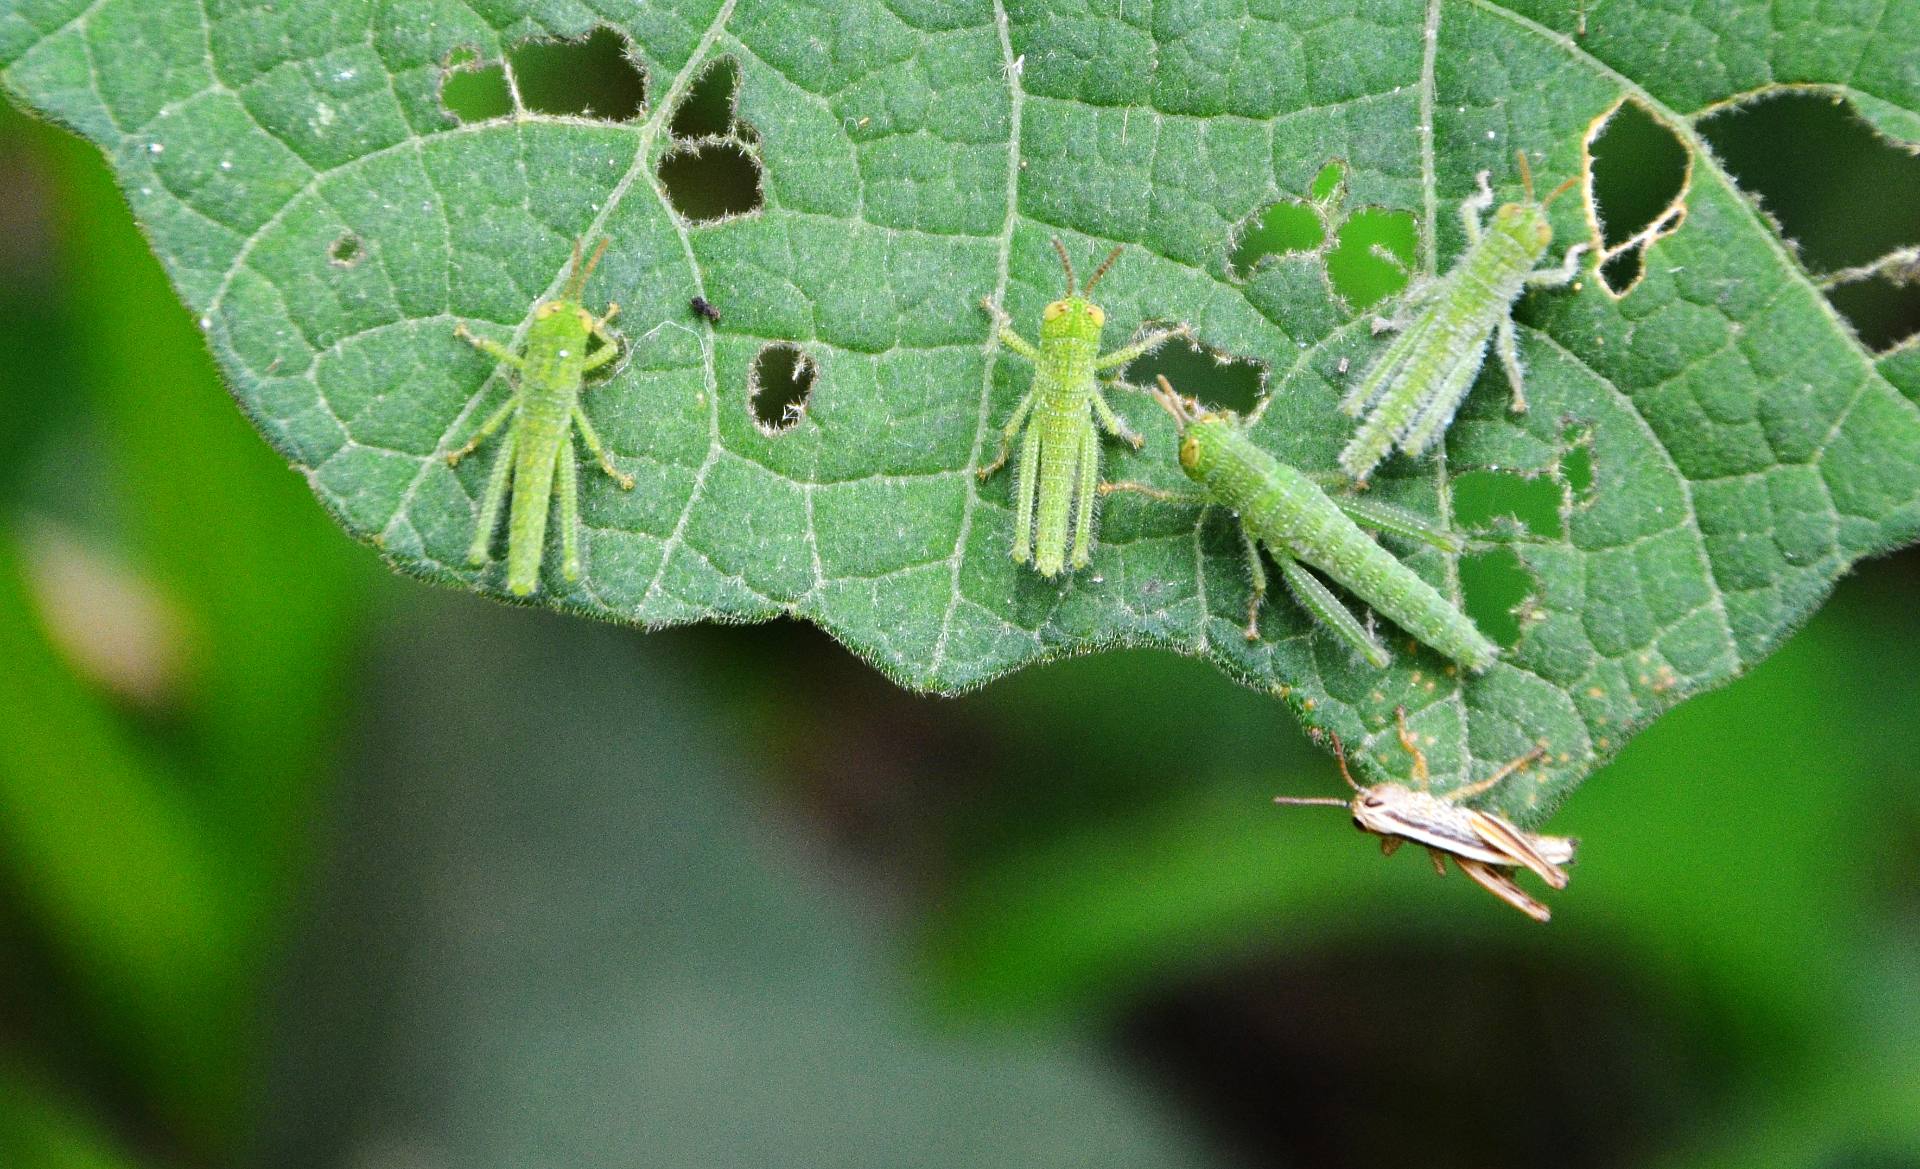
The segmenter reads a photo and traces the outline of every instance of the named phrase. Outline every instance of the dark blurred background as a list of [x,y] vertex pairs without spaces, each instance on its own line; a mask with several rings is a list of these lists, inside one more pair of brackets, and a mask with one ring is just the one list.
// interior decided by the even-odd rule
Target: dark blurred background
[[[1920,1166],[1920,617],[1912,552],[1863,566],[1802,633],[1750,677],[1667,716],[1582,789],[1554,824],[1588,844],[1545,929],[1409,855],[1385,861],[1334,813],[1273,809],[1273,793],[1336,793],[1333,769],[1279,707],[1197,663],[1154,652],[1113,653],[1027,672],[958,701],[904,695],[812,629],[790,624],[639,634],[505,607],[393,577],[343,536],[234,409],[93,148],[0,105],[0,1168],[26,1167],[954,1166]],[[1875,140],[1843,105],[1790,96],[1722,116],[1708,127],[1716,149],[1824,273],[1920,240],[1920,160]],[[1680,165],[1668,132],[1628,113],[1596,148],[1610,239],[1626,238],[1673,197]],[[1350,208],[1334,254],[1336,288],[1359,304],[1387,294],[1412,243],[1405,216]],[[1835,294],[1865,340],[1880,348],[1920,328],[1917,292],[1878,280]],[[1301,210],[1338,182],[1254,224],[1235,261],[1322,243],[1327,223]],[[682,199],[726,209],[755,198],[726,165],[689,168]],[[1180,383],[1212,399],[1250,395],[1258,373],[1195,358]],[[469,117],[495,114],[479,70]]]

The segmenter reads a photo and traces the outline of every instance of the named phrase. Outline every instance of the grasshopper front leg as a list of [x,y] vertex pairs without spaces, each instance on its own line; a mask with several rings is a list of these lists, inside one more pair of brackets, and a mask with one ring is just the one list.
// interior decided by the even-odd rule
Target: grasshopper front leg
[[582,367],[582,373],[591,372],[613,360],[620,354],[622,346],[621,338],[608,327],[621,311],[618,303],[612,303],[605,314],[598,318],[590,318],[589,329],[593,336],[602,343],[602,347],[588,357]]
[[1476,175],[1477,192],[1462,202],[1459,208],[1459,216],[1470,247],[1480,241],[1483,231],[1479,216],[1493,207],[1495,196],[1490,184],[1490,171],[1483,170]]
[[1132,344],[1097,358],[1094,364],[1095,372],[1102,373],[1123,367],[1132,361],[1153,351],[1172,339],[1192,335],[1189,326],[1183,324],[1172,329],[1157,331]]
[[464,322],[456,322],[455,336],[467,342],[482,352],[517,371],[524,371],[524,361],[520,356],[499,343],[472,333]]
[[1011,318],[990,299],[982,297],[981,305],[992,316],[995,326],[995,337],[1011,351],[1037,365],[1041,360],[1040,351],[1014,331]]

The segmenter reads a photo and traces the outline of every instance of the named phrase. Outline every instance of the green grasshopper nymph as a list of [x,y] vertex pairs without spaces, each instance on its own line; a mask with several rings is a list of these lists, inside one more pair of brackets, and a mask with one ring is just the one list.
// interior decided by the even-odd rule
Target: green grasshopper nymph
[[574,244],[571,274],[558,297],[537,304],[520,353],[470,332],[464,323],[457,324],[455,334],[510,369],[516,386],[508,401],[482,423],[465,445],[445,457],[454,466],[510,421],[481,499],[468,561],[477,567],[486,564],[495,528],[511,480],[512,501],[508,523],[508,589],[517,596],[530,595],[538,585],[550,507],[558,498],[563,577],[572,582],[580,577],[578,471],[571,441],[576,429],[604,472],[624,489],[632,489],[635,480],[616,468],[579,402],[585,375],[617,358],[621,340],[607,328],[620,309],[613,304],[598,318],[581,304],[586,280],[609,244],[604,238],[583,265],[579,241]]
[[1527,867],[1556,891],[1568,884],[1564,866],[1572,862],[1578,841],[1572,838],[1529,833],[1496,814],[1464,806],[1464,802],[1489,790],[1545,753],[1540,747],[1503,766],[1488,778],[1438,795],[1430,793],[1427,761],[1408,729],[1403,708],[1395,710],[1400,742],[1413,756],[1413,775],[1417,788],[1387,782],[1362,788],[1352,777],[1339,736],[1329,734],[1342,776],[1355,793],[1351,800],[1323,797],[1274,797],[1277,804],[1345,807],[1360,830],[1380,835],[1382,854],[1390,855],[1409,840],[1427,848],[1436,872],[1444,877],[1449,856],[1474,882],[1542,924],[1551,918],[1547,907],[1520,888],[1511,877],[1515,867]]
[[1448,274],[1417,287],[1408,296],[1404,311],[1413,313],[1406,326],[1340,404],[1349,416],[1367,415],[1339,458],[1341,469],[1361,483],[1396,446],[1411,457],[1424,453],[1445,430],[1480,371],[1491,334],[1512,391],[1512,410],[1523,413],[1527,408],[1511,308],[1525,288],[1565,286],[1576,277],[1585,242],[1569,248],[1561,267],[1534,271],[1554,239],[1546,208],[1578,180],[1569,180],[1540,200],[1535,200],[1530,169],[1524,151],[1517,156],[1527,198],[1500,206],[1484,232],[1478,216],[1494,204],[1488,171],[1477,175],[1478,192],[1460,205],[1460,218],[1470,246]]
[[981,303],[994,319],[998,341],[1034,366],[1033,384],[1006,425],[998,458],[977,473],[983,480],[1007,462],[1014,439],[1024,431],[1016,477],[1013,560],[1032,564],[1042,576],[1055,577],[1068,565],[1077,570],[1089,564],[1094,536],[1094,506],[1099,480],[1100,447],[1095,425],[1139,448],[1142,441],[1111,408],[1101,391],[1096,375],[1118,370],[1174,337],[1188,334],[1186,326],[1156,332],[1109,354],[1098,353],[1106,313],[1088,295],[1124,250],[1117,246],[1077,292],[1071,260],[1059,238],[1052,240],[1066,273],[1066,294],[1043,310],[1038,347],[1017,335],[1007,314],[987,297]]
[[1163,375],[1154,396],[1172,416],[1180,433],[1179,461],[1186,474],[1204,489],[1194,494],[1168,492],[1136,483],[1105,483],[1102,492],[1129,490],[1177,503],[1223,506],[1239,517],[1253,584],[1246,631],[1249,641],[1258,637],[1257,618],[1267,588],[1259,550],[1263,544],[1301,606],[1379,669],[1389,665],[1388,651],[1307,567],[1318,569],[1414,637],[1478,673],[1492,665],[1500,651],[1466,615],[1360,528],[1360,524],[1424,542],[1455,554],[1461,549],[1456,537],[1398,509],[1356,497],[1329,494],[1304,472],[1276,460],[1248,437],[1246,424],[1232,412],[1208,412],[1178,395]]

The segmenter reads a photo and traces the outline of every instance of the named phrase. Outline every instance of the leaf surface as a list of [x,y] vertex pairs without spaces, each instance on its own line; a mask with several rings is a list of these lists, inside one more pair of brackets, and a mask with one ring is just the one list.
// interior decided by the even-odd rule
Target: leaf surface
[[[1151,643],[1205,657],[1357,744],[1368,771],[1406,776],[1392,711],[1405,705],[1443,783],[1460,781],[1545,743],[1550,755],[1487,803],[1532,824],[1658,712],[1746,671],[1808,617],[1851,563],[1910,541],[1920,523],[1920,422],[1909,364],[1865,352],[1763,216],[1703,149],[1694,123],[1728,101],[1783,85],[1831,89],[1887,135],[1920,142],[1920,10],[1910,5],[1717,3],[1708,14],[1605,1],[1327,0],[1241,5],[685,2],[599,8],[563,0],[272,5],[216,0],[14,0],[0,9],[0,78],[14,95],[100,144],[247,414],[352,534],[413,575],[498,594],[502,568],[469,569],[464,556],[489,460],[443,461],[506,392],[487,361],[452,336],[456,320],[506,340],[559,284],[576,237],[614,240],[587,301],[619,300],[631,352],[586,402],[635,491],[582,468],[588,571],[574,586],[548,571],[540,602],[592,617],[649,626],[794,615],[816,622],[906,687],[952,692],[1049,657]],[[1106,509],[1093,568],[1057,584],[1010,562],[1009,477],[977,481],[1029,371],[988,339],[982,295],[1006,305],[1027,333],[1061,287],[1052,236],[1088,266],[1116,242],[1128,251],[1100,289],[1110,349],[1149,322],[1189,321],[1208,350],[1260,365],[1271,400],[1256,435],[1282,459],[1328,471],[1351,426],[1334,404],[1384,340],[1328,281],[1321,251],[1231,264],[1237,233],[1274,203],[1308,199],[1330,160],[1341,166],[1340,206],[1416,216],[1419,268],[1443,271],[1464,244],[1455,211],[1483,169],[1513,198],[1521,148],[1547,183],[1584,173],[1587,141],[1612,109],[1630,99],[1679,137],[1691,159],[1683,223],[1645,248],[1645,278],[1617,300],[1590,273],[1577,291],[1533,293],[1519,308],[1532,412],[1509,415],[1497,371],[1483,377],[1437,460],[1389,462],[1375,488],[1383,498],[1451,520],[1458,477],[1485,470],[1548,478],[1563,490],[1557,526],[1488,522],[1469,532],[1475,553],[1512,556],[1528,581],[1517,646],[1494,670],[1470,680],[1395,634],[1396,665],[1372,671],[1277,596],[1255,644],[1239,634],[1249,587],[1228,519],[1119,497]],[[525,108],[464,125],[440,101],[448,63],[499,61],[518,43],[583,37],[598,25],[618,30],[644,74],[645,104],[630,121]],[[692,156],[735,152],[757,170],[760,206],[750,213],[690,221],[663,175]],[[763,428],[749,402],[755,358],[772,342],[797,344],[816,380],[792,427]],[[1114,404],[1150,441],[1139,455],[1108,443],[1107,476],[1178,483],[1170,431],[1145,398],[1120,390]],[[680,106],[720,60],[738,77],[735,115],[694,143],[674,136]],[[1598,228],[1578,195],[1556,204],[1557,253]],[[1456,563],[1401,547],[1416,569],[1460,597]],[[697,295],[723,310],[714,328],[687,309]],[[1588,485],[1565,470],[1576,446],[1592,466]]]

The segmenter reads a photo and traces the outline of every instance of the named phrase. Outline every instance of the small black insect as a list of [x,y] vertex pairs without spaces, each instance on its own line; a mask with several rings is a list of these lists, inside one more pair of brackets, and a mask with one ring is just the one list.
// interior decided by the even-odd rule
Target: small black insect
[[721,323],[722,317],[720,311],[703,297],[695,296],[690,300],[690,307],[696,314],[715,324]]

